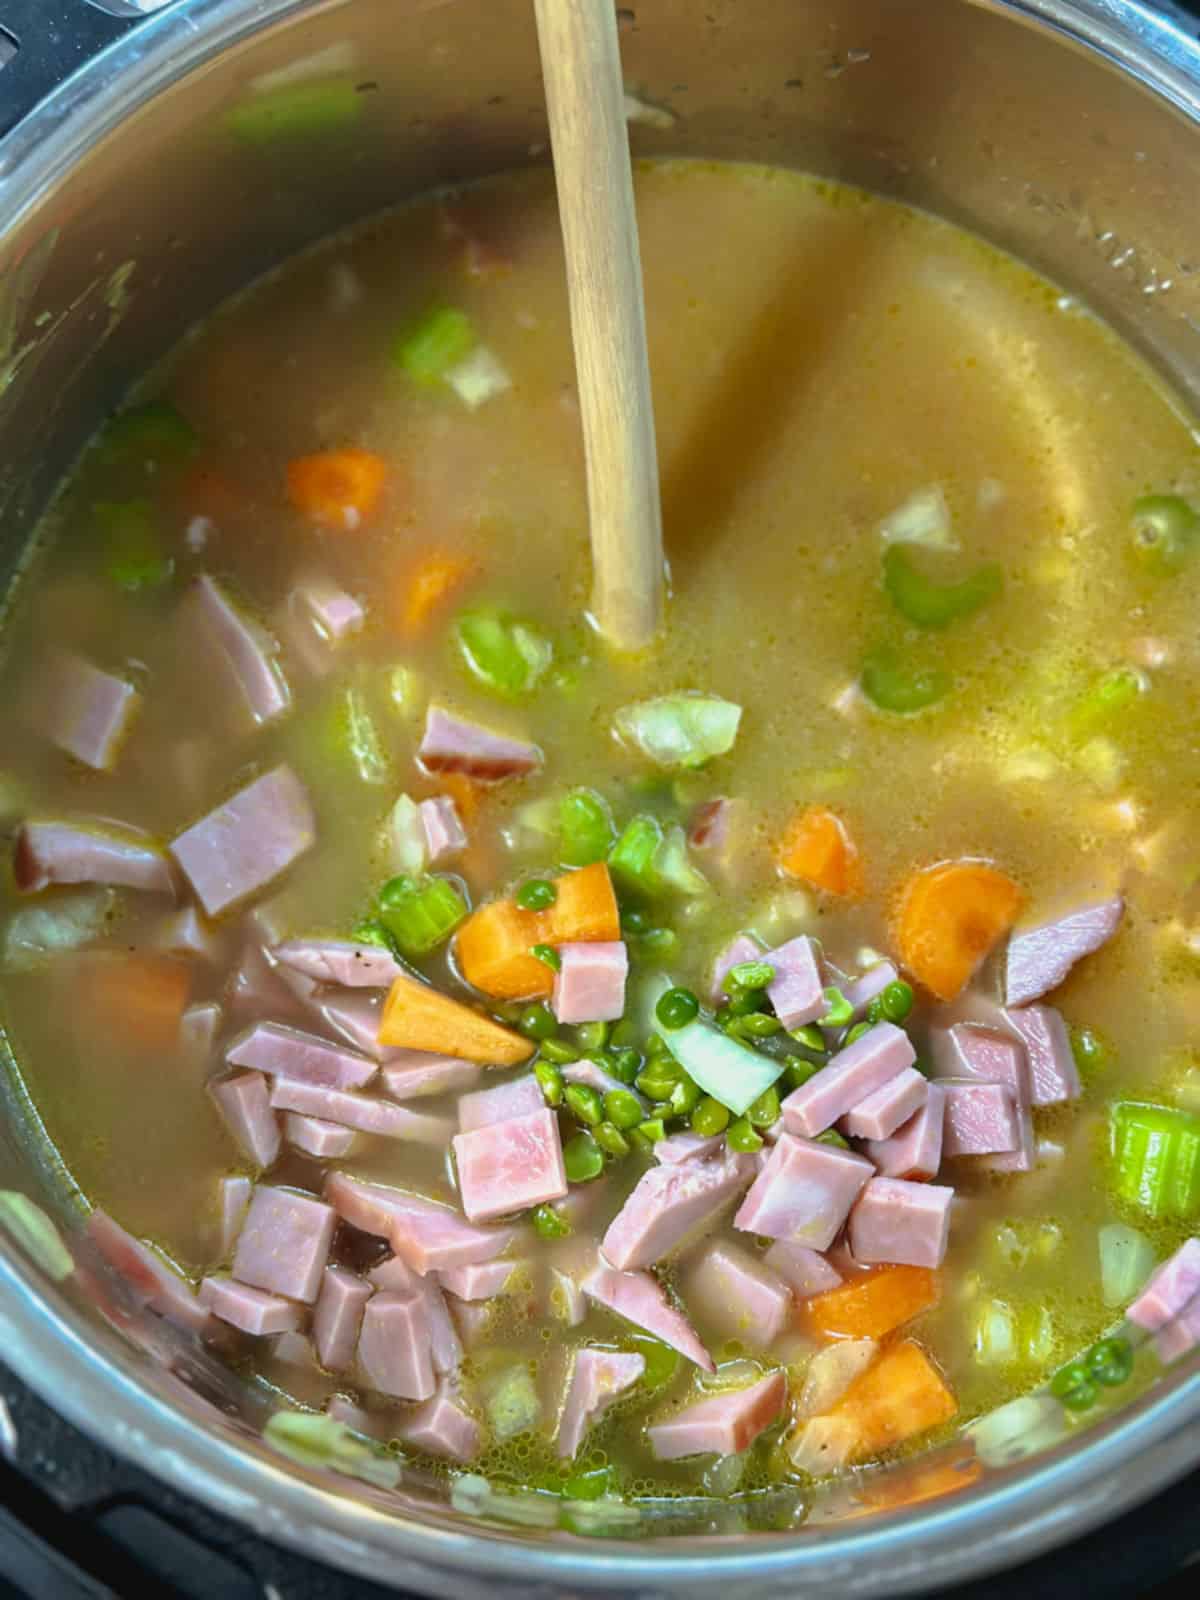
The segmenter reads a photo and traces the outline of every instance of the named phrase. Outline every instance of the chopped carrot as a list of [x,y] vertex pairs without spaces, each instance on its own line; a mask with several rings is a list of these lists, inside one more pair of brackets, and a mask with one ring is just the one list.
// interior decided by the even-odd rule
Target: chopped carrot
[[853,1454],[858,1457],[873,1457],[953,1418],[958,1409],[954,1396],[920,1346],[909,1339],[892,1346],[851,1385],[829,1415],[851,1421],[858,1435]]
[[552,971],[530,952],[534,944],[556,945],[575,942],[608,942],[620,939],[619,911],[607,865],[602,862],[560,875],[555,881],[557,896],[553,905],[540,913],[522,910],[512,900],[494,901],[479,908],[458,929],[456,953],[460,968],[467,981],[482,992],[498,998],[515,999],[545,997],[553,991]]
[[387,465],[380,456],[360,448],[351,447],[297,458],[286,467],[288,496],[294,507],[318,525],[337,531],[355,531],[368,520],[378,504],[387,475]]
[[784,872],[835,895],[849,897],[861,895],[864,886],[861,863],[858,852],[842,819],[826,807],[814,804],[799,812],[789,824],[782,839],[777,859]]
[[1007,875],[984,862],[966,859],[942,863],[914,874],[903,889],[896,924],[896,944],[901,961],[917,980],[944,1002],[956,997],[1000,938],[1012,927],[1022,902],[1022,891]]
[[879,1339],[937,1303],[939,1296],[938,1275],[930,1269],[896,1264],[853,1277],[838,1287],[810,1298],[806,1304],[807,1315],[815,1331],[827,1337],[855,1339]]
[[400,607],[401,630],[410,636],[420,632],[429,621],[434,611],[476,571],[477,564],[472,558],[446,553],[433,552],[423,558],[409,576]]
[[94,955],[82,960],[78,1013],[92,1036],[111,1036],[128,1040],[147,1050],[167,1050],[177,1042],[180,1020],[189,998],[192,974],[187,964],[171,957],[134,954]]
[[488,1065],[515,1065],[526,1060],[535,1048],[531,1042],[469,1007],[443,994],[417,979],[401,976],[394,980],[385,1003],[377,1040],[384,1046],[414,1049],[447,1055]]
[[461,773],[446,773],[439,775],[438,781],[441,789],[454,800],[460,819],[464,826],[468,826],[477,820],[483,796],[483,786]]

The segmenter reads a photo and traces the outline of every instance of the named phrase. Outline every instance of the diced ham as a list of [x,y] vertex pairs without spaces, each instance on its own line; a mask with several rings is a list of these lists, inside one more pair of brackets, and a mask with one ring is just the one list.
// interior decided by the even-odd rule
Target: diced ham
[[1021,1143],[1021,1118],[1012,1092],[1004,1083],[946,1079],[942,1083],[945,1099],[942,1153],[947,1158],[1019,1151]]
[[123,1229],[105,1212],[97,1208],[89,1215],[86,1231],[95,1248],[126,1285],[139,1302],[179,1327],[202,1333],[209,1329],[211,1321],[209,1312],[183,1277],[146,1245]]
[[317,1363],[310,1340],[304,1335],[295,1331],[284,1331],[274,1337],[270,1349],[269,1360],[276,1363],[309,1373],[315,1373]]
[[898,980],[897,968],[889,961],[879,961],[859,977],[846,983],[841,990],[852,1009],[851,1024],[863,1019],[871,1002],[876,998],[892,983]]
[[366,613],[360,602],[326,576],[310,575],[301,580],[291,592],[289,601],[293,608],[304,612],[327,641],[340,644],[349,636],[360,631],[366,619]]
[[222,1007],[217,1002],[209,1001],[189,1005],[181,1015],[179,1027],[179,1042],[181,1053],[194,1063],[206,1067],[211,1059],[223,1019]]
[[763,959],[763,946],[755,936],[747,933],[740,933],[722,949],[714,960],[709,987],[709,1000],[716,1007],[729,998],[724,989],[724,980],[733,968],[748,962]]
[[588,1275],[582,1283],[583,1292],[596,1303],[637,1326],[677,1351],[705,1371],[715,1372],[715,1364],[686,1319],[668,1301],[664,1290],[650,1274],[642,1271],[623,1272],[601,1265]]
[[372,1286],[356,1275],[340,1267],[326,1266],[313,1315],[312,1334],[317,1353],[322,1367],[337,1372],[348,1370],[353,1362],[366,1305],[374,1293]]
[[443,1287],[465,1301],[485,1300],[512,1292],[514,1275],[519,1279],[529,1272],[529,1261],[505,1259],[440,1270],[437,1276]]
[[463,1209],[471,1222],[484,1221],[566,1196],[567,1186],[557,1117],[548,1107],[454,1136],[453,1145]]
[[220,1179],[218,1186],[218,1200],[220,1223],[220,1259],[225,1260],[231,1256],[248,1208],[253,1190],[252,1180],[243,1176],[228,1176]]
[[527,1116],[544,1109],[546,1102],[536,1077],[530,1073],[492,1088],[461,1096],[458,1102],[459,1131],[464,1133],[513,1118]]
[[204,575],[197,579],[183,602],[184,620],[189,633],[203,641],[216,660],[223,666],[243,699],[252,721],[262,725],[280,716],[290,705],[290,692],[277,662],[278,646],[262,626],[244,614],[212,578]]
[[272,1077],[294,1080],[318,1087],[345,1090],[362,1088],[377,1072],[376,1063],[329,1041],[296,1029],[273,1023],[258,1023],[231,1043],[225,1054],[229,1064],[248,1067]]
[[947,1030],[931,1029],[930,1042],[935,1075],[941,1078],[967,1078],[979,1081],[1004,1083],[1018,1102],[1030,1103],[1031,1091],[1026,1053],[1021,1042],[1007,1033],[968,1022],[956,1024]]
[[887,1139],[867,1142],[865,1152],[882,1176],[906,1179],[929,1179],[936,1176],[941,1166],[945,1115],[945,1090],[940,1082],[932,1082],[927,1085],[927,1095],[923,1107]]
[[558,1425],[556,1452],[562,1459],[575,1456],[588,1429],[598,1421],[617,1399],[639,1381],[646,1367],[643,1355],[584,1347],[576,1351]]
[[30,894],[58,884],[99,883],[173,896],[175,889],[170,863],[164,852],[147,836],[131,829],[61,821],[48,820],[23,822],[16,835],[13,859],[13,879],[19,893]]
[[391,1414],[386,1412],[372,1412],[350,1401],[345,1395],[333,1394],[326,1400],[325,1413],[354,1432],[368,1438],[386,1441],[392,1435]]
[[250,1335],[261,1336],[293,1331],[299,1327],[302,1314],[299,1307],[279,1295],[268,1293],[225,1276],[210,1276],[201,1281],[198,1298],[216,1317]]
[[[244,945],[238,962],[228,980],[225,992],[231,1012],[240,1019],[257,1019],[266,1014],[276,1017],[308,1020],[309,1008],[305,1000],[284,981],[286,969],[272,967],[260,944],[251,937]],[[296,972],[290,975],[301,985],[311,982]]]
[[1190,1307],[1200,1294],[1200,1237],[1194,1237],[1187,1240],[1151,1277],[1145,1287],[1129,1307],[1126,1315],[1129,1321],[1148,1331],[1157,1332]]
[[506,736],[448,712],[445,708],[432,704],[428,708],[424,732],[418,752],[419,765],[429,774],[460,773],[476,782],[491,783],[534,772],[543,764],[542,752],[536,745]]
[[317,1298],[333,1235],[335,1214],[330,1205],[290,1190],[259,1185],[255,1189],[234,1256],[232,1274],[242,1282],[311,1305]]
[[141,695],[128,681],[101,670],[74,653],[60,652],[48,663],[35,691],[32,716],[39,731],[60,749],[95,770],[111,771],[141,703]]
[[721,1161],[668,1163],[649,1167],[643,1174],[602,1238],[601,1251],[608,1264],[624,1272],[652,1265],[682,1245],[698,1231],[711,1225],[723,1209],[747,1188],[755,1174],[754,1162],[741,1155],[730,1155]]
[[685,1281],[685,1296],[690,1310],[754,1352],[767,1349],[788,1323],[793,1311],[793,1294],[788,1284],[760,1260],[733,1243],[719,1241],[708,1246],[689,1269]]
[[621,941],[603,942],[568,942],[557,946],[561,964],[555,975],[551,1007],[559,1023],[574,1024],[592,1021],[615,1021],[623,1015],[625,1007],[625,988],[628,972],[628,958],[625,944]]
[[427,865],[431,867],[461,852],[467,846],[468,838],[459,816],[454,798],[440,794],[419,803],[418,810],[427,845]]
[[337,1159],[346,1156],[354,1146],[356,1135],[352,1128],[309,1115],[288,1111],[284,1118],[284,1136],[289,1145],[317,1159]]
[[415,1050],[397,1049],[387,1051],[381,1074],[386,1091],[394,1100],[403,1101],[469,1089],[478,1083],[483,1071],[477,1063]]
[[765,1266],[787,1283],[796,1297],[807,1298],[840,1286],[843,1280],[841,1273],[823,1254],[808,1247],[794,1244],[784,1240],[775,1240],[762,1258]]
[[828,1064],[784,1099],[780,1108],[787,1132],[811,1139],[826,1130],[869,1095],[914,1063],[915,1052],[907,1034],[891,1023],[881,1021],[849,1046],[836,1054]]
[[246,1159],[258,1168],[268,1168],[278,1158],[281,1142],[279,1123],[271,1107],[269,1086],[266,1079],[258,1072],[242,1072],[211,1080],[207,1086],[209,1094],[231,1136]]
[[1117,932],[1124,913],[1124,898],[1117,895],[1104,900],[1083,906],[1070,913],[1033,928],[1014,933],[1008,945],[1005,982],[1006,1003],[1010,1007],[1020,1007],[1038,999],[1061,984],[1076,962],[1104,946]]
[[849,1137],[876,1140],[886,1139],[919,1110],[926,1100],[928,1087],[926,1078],[914,1068],[908,1067],[860,1102],[839,1121],[840,1130]]
[[435,1374],[447,1374],[455,1372],[461,1363],[463,1355],[462,1345],[440,1284],[434,1274],[420,1276],[400,1256],[393,1256],[372,1269],[367,1275],[369,1283],[381,1292],[398,1294],[406,1298],[417,1296],[422,1303],[425,1320],[425,1336]]
[[774,968],[776,976],[767,987],[767,994],[783,1027],[789,1029],[814,1021],[828,1010],[823,991],[824,983],[818,947],[809,936],[800,936],[764,954],[761,959]]
[[381,1063],[390,1059],[392,1052],[379,1044],[378,1037],[384,994],[373,990],[346,990],[318,988],[311,998],[312,1007],[328,1028],[358,1051]]
[[336,1172],[327,1177],[323,1194],[339,1215],[354,1228],[388,1239],[394,1251],[418,1274],[491,1260],[507,1250],[514,1236],[512,1228],[481,1228],[469,1224],[454,1210],[427,1199],[384,1186],[363,1182]]
[[675,1164],[687,1161],[709,1161],[725,1149],[725,1136],[721,1134],[706,1136],[690,1132],[680,1132],[659,1140],[653,1147],[654,1158],[661,1164]]
[[368,1384],[381,1393],[404,1399],[423,1401],[432,1397],[436,1386],[430,1347],[426,1303],[419,1291],[408,1295],[393,1291],[375,1293],[365,1308],[357,1351],[359,1365]]
[[277,1110],[292,1111],[364,1133],[444,1149],[454,1133],[451,1119],[413,1111],[405,1106],[378,1098],[324,1087],[281,1076],[274,1081],[271,1092],[271,1105]]
[[1018,1033],[1025,1046],[1029,1062],[1032,1105],[1039,1106],[1057,1104],[1078,1098],[1081,1092],[1079,1074],[1064,1020],[1056,1009],[1041,1004],[1005,1010],[1004,1016],[1007,1024]]
[[175,839],[170,848],[209,916],[217,916],[273,881],[316,843],[316,822],[306,790],[290,768],[283,765],[255,780]]
[[567,1064],[561,1069],[564,1082],[582,1084],[592,1088],[602,1095],[618,1090],[629,1092],[645,1106],[645,1101],[636,1090],[629,1087],[590,1058],[585,1058]]
[[277,945],[271,953],[274,960],[318,982],[351,987],[387,988],[405,970],[389,951],[381,946],[336,939],[296,939]]
[[156,948],[174,956],[203,961],[213,965],[221,963],[225,957],[225,943],[222,937],[195,906],[190,905],[168,914],[159,927],[154,940]]
[[785,1373],[778,1369],[746,1388],[720,1392],[686,1407],[669,1419],[648,1427],[647,1436],[656,1459],[673,1460],[704,1453],[732,1456],[746,1450],[763,1431],[779,1420],[787,1403],[788,1387]]
[[849,1217],[849,1244],[856,1260],[869,1265],[885,1263],[931,1268],[940,1267],[946,1252],[954,1190],[950,1187],[879,1177],[868,1182]]
[[1165,1365],[1180,1359],[1200,1345],[1200,1299],[1196,1299],[1154,1335],[1156,1352],[1160,1361]]
[[832,1243],[864,1185],[873,1176],[874,1168],[864,1158],[832,1146],[803,1140],[786,1133],[780,1137],[733,1220],[737,1229],[825,1251]]
[[482,1440],[480,1427],[443,1385],[432,1398],[410,1412],[399,1427],[399,1437],[409,1445],[433,1455],[463,1462],[472,1460],[479,1454]]

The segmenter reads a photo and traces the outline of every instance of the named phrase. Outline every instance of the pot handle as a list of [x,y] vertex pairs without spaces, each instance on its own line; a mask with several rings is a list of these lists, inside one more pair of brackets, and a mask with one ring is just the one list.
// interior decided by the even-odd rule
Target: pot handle
[[103,7],[86,0],[0,0],[0,137],[9,132],[37,103],[92,57],[119,38],[156,6],[156,0],[103,0]]

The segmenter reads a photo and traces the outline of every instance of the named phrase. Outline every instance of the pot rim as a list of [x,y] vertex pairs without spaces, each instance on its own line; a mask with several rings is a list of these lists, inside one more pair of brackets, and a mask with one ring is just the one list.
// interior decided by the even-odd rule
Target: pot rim
[[[1020,1562],[1124,1512],[1183,1474],[1200,1459],[1200,1369],[1163,1378],[1143,1401],[1089,1430],[1080,1449],[1065,1443],[1019,1469],[991,1473],[978,1485],[948,1499],[872,1518],[737,1541],[670,1539],[626,1545],[582,1537],[542,1543],[491,1529],[452,1529],[335,1494],[265,1450],[234,1445],[143,1385],[134,1353],[114,1337],[101,1339],[87,1318],[0,1238],[0,1350],[19,1378],[81,1430],[150,1471],[179,1491],[304,1554],[361,1575],[445,1594],[608,1591],[652,1595],[686,1587],[692,1594],[794,1595],[797,1580],[818,1583],[828,1600],[923,1591]],[[155,95],[267,26],[296,14],[335,10],[347,0],[188,0],[156,12],[70,77],[0,143],[0,231],[18,224],[94,145]],[[981,9],[1057,36],[1066,46],[1092,53],[1200,125],[1200,46],[1169,19],[1134,0],[965,0]]]

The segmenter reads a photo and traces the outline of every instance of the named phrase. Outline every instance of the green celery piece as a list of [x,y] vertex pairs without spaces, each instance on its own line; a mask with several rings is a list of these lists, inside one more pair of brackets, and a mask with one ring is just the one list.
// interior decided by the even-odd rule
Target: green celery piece
[[694,768],[730,750],[736,740],[742,712],[741,706],[712,695],[682,693],[664,696],[623,707],[615,715],[616,730],[624,741],[638,749],[657,765],[667,768]]
[[1133,667],[1120,667],[1102,675],[1074,708],[1069,719],[1070,731],[1074,738],[1083,740],[1116,721],[1125,713],[1145,690],[1146,683],[1141,673]]
[[33,1261],[54,1281],[63,1281],[75,1271],[74,1259],[66,1246],[56,1225],[40,1206],[19,1191],[1,1190],[0,1195],[0,1224]]
[[864,662],[860,680],[863,691],[869,700],[880,709],[901,714],[912,714],[928,708],[945,698],[952,686],[949,674],[938,668],[917,668],[906,665],[893,647],[883,646],[873,651]]
[[632,818],[618,838],[609,855],[609,868],[614,878],[623,885],[653,897],[658,892],[659,882],[654,863],[663,841],[663,829],[658,820],[645,812]]
[[190,423],[170,403],[157,401],[128,410],[112,418],[103,431],[100,442],[102,458],[109,463],[128,461],[177,461],[185,459],[193,453],[197,444],[197,435]]
[[710,886],[706,878],[690,861],[685,833],[681,825],[673,824],[664,831],[662,841],[654,855],[651,866],[656,888],[661,891],[669,891],[691,898],[708,894]]
[[[664,1035],[670,1053],[702,1090],[738,1117],[745,1115],[751,1105],[773,1085],[785,1070],[785,1062],[749,1048],[700,1017]],[[657,989],[656,998],[673,985],[664,981]]]
[[375,724],[361,691],[352,686],[345,690],[344,707],[347,747],[361,780],[370,784],[381,784],[387,781],[389,774],[388,762]]
[[611,814],[606,802],[594,789],[576,788],[563,797],[559,807],[560,843],[560,859],[563,866],[582,867],[605,860],[614,842],[615,830]]
[[895,607],[906,619],[923,628],[942,628],[977,611],[1000,592],[1003,585],[1002,569],[995,562],[983,565],[961,581],[943,584],[930,579],[918,569],[909,551],[900,543],[887,547],[883,560],[884,588]]
[[436,384],[444,380],[446,373],[467,355],[476,343],[476,336],[469,317],[460,309],[440,306],[429,312],[415,325],[400,336],[393,349],[394,360],[414,381],[426,385]]
[[346,1425],[328,1416],[291,1410],[283,1410],[272,1414],[263,1429],[263,1438],[275,1450],[292,1460],[309,1467],[325,1467],[385,1488],[395,1488],[400,1476],[400,1463],[376,1445],[350,1430]]
[[1149,1218],[1191,1221],[1200,1211],[1200,1117],[1178,1110],[1149,1103],[1125,1101],[1116,1103],[1110,1111],[1110,1138],[1114,1169],[1114,1189],[1119,1198],[1140,1208]]
[[1200,517],[1189,503],[1178,495],[1154,494],[1141,497],[1132,505],[1131,515],[1134,537],[1134,554],[1147,570],[1162,576],[1172,575],[1187,565],[1200,549]]
[[553,661],[553,646],[545,636],[529,625],[498,611],[481,609],[464,613],[455,624],[455,636],[466,666],[482,685],[505,698],[517,698],[533,691]]
[[130,592],[156,587],[170,580],[174,567],[173,561],[164,553],[153,506],[146,499],[137,499],[123,502],[98,502],[93,505],[92,513],[105,538],[105,571],[110,580]]
[[379,919],[395,941],[401,953],[411,958],[418,958],[429,954],[446,940],[467,914],[468,908],[459,892],[449,880],[438,876],[421,880],[410,880],[408,891],[393,896],[388,905],[380,908]]
[[353,79],[339,78],[313,82],[299,83],[247,96],[226,115],[225,126],[235,138],[248,145],[263,146],[279,140],[328,134],[356,123],[364,110],[364,96],[359,93]]

